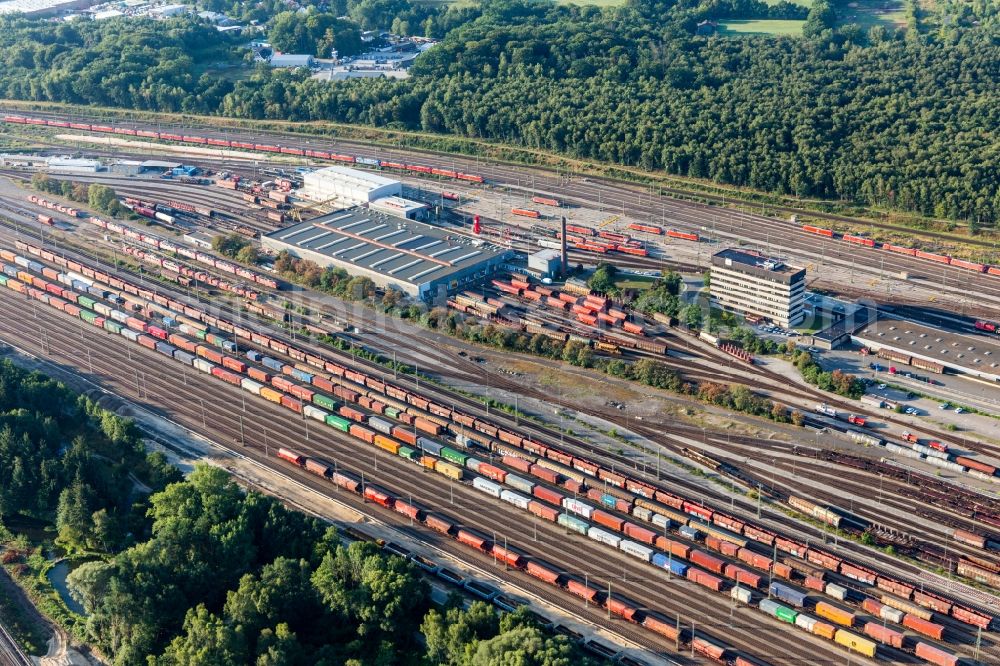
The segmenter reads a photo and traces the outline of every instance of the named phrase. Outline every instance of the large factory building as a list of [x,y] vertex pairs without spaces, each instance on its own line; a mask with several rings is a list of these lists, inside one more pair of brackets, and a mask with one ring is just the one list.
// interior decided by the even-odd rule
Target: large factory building
[[281,229],[262,237],[263,246],[277,251],[286,250],[293,256],[311,260],[324,267],[331,266],[342,268],[352,275],[369,277],[380,287],[397,289],[413,297],[430,300],[442,294],[469,288],[501,269],[510,253],[502,248],[496,248],[464,237],[450,235],[439,228],[360,208],[353,208],[332,213]]
[[302,197],[319,202],[334,201],[343,206],[352,206],[370,203],[376,199],[402,195],[402,184],[398,181],[369,172],[338,166],[331,166],[303,174],[303,188],[298,192]]

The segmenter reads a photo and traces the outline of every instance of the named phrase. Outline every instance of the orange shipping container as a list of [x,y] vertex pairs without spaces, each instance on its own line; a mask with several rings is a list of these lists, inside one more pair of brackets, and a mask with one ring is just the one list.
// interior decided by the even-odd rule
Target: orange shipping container
[[837,628],[834,626],[824,622],[815,622],[812,632],[816,635],[832,640],[835,638]]
[[843,626],[851,627],[854,623],[854,614],[850,612],[823,601],[819,601],[816,605],[815,612],[819,616],[832,621]]

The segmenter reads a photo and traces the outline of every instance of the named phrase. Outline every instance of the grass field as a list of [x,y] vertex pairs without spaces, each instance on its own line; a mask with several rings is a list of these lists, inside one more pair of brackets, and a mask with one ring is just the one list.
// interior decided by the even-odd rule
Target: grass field
[[904,0],[839,0],[835,5],[839,22],[843,24],[853,23],[865,28],[880,26],[888,28],[898,28],[906,26],[906,4]]
[[798,20],[742,20],[732,19],[719,22],[719,35],[764,35],[787,36],[801,36],[804,21]]

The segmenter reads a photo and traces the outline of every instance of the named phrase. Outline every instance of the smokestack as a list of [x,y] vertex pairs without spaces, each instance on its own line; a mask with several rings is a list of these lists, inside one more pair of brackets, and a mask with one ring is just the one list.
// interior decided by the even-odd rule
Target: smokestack
[[564,276],[568,274],[568,263],[567,238],[567,224],[566,217],[562,215],[561,220],[561,275]]

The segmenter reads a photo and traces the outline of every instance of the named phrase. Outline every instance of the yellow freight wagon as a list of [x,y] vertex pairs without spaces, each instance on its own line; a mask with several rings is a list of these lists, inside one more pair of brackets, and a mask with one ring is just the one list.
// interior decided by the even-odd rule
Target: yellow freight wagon
[[463,478],[464,472],[462,468],[447,462],[440,460],[439,459],[434,467],[435,471],[453,480],[460,480]]
[[401,444],[387,437],[380,435],[376,435],[374,439],[374,445],[379,448],[387,451],[397,456]]
[[837,643],[849,648],[853,651],[874,659],[876,650],[877,644],[874,642],[841,629],[836,632],[835,639]]
[[280,404],[282,395],[282,393],[267,387],[263,387],[260,392],[260,396],[272,402]]

